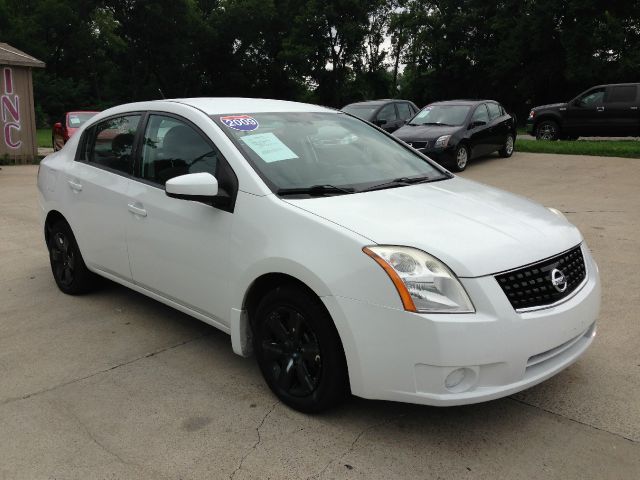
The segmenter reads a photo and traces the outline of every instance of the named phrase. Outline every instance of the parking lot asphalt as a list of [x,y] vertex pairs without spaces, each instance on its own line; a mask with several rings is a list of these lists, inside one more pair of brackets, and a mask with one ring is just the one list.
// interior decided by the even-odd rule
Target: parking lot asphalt
[[603,304],[595,343],[577,363],[545,383],[509,398],[466,407],[440,408],[353,399],[339,409],[313,417],[293,411],[278,402],[265,385],[254,361],[233,355],[228,335],[148,298],[109,282],[97,293],[79,297],[66,296],[57,290],[51,275],[38,216],[34,166],[1,167],[0,176],[0,479],[165,479],[332,478],[535,479],[636,479],[640,477],[640,238],[640,160],[516,153],[511,159],[492,157],[472,162],[462,176],[509,190],[562,210],[581,229],[600,267],[603,286]]

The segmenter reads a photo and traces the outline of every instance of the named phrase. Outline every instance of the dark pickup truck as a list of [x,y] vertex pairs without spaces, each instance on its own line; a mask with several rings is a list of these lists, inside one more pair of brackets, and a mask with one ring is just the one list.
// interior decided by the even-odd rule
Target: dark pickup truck
[[582,93],[569,102],[540,106],[532,109],[527,120],[527,132],[540,140],[575,139],[581,136],[640,136],[640,83],[627,83],[596,86]]

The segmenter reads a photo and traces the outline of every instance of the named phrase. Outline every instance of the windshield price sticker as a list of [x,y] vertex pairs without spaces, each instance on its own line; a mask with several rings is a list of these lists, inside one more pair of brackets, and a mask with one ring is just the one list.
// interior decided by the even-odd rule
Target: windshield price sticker
[[248,135],[240,138],[248,146],[267,163],[278,162],[278,161],[295,159],[300,158],[277,137],[273,133],[269,133]]
[[228,127],[240,131],[251,131],[256,130],[259,126],[258,121],[252,117],[248,115],[232,115],[220,117],[220,121],[224,123]]

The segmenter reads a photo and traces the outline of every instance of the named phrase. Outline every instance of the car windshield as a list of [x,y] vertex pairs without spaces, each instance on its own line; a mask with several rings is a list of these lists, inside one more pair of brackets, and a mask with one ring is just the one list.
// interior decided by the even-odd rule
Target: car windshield
[[283,189],[308,189],[315,186],[315,192],[340,194],[355,192],[382,185],[386,188],[405,185],[417,180],[431,181],[449,178],[447,174],[413,151],[371,126],[355,118],[339,113],[286,112],[233,115],[216,115],[211,117],[233,141],[250,163],[273,190],[277,192]]
[[379,105],[349,105],[342,108],[342,111],[358,117],[365,120],[370,120],[373,114],[379,107]]
[[93,117],[98,113],[95,112],[73,112],[68,114],[67,127],[74,128],[78,128],[87,121]]
[[464,105],[431,105],[422,109],[409,123],[412,125],[421,125],[428,124],[443,125],[458,126],[463,125],[471,107]]

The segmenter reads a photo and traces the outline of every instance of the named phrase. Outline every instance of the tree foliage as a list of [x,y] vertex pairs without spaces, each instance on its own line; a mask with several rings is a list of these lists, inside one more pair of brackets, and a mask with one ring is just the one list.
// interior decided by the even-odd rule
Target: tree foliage
[[399,96],[424,104],[430,101],[455,98],[495,98],[521,115],[532,105],[568,99],[593,84],[640,80],[640,3],[635,0],[499,0],[493,3],[482,0],[153,0],[0,0],[0,39],[47,62],[47,69],[35,72],[36,104],[51,118],[68,109],[103,108],[128,101],[187,96],[249,96],[301,100],[337,107],[354,100]]

